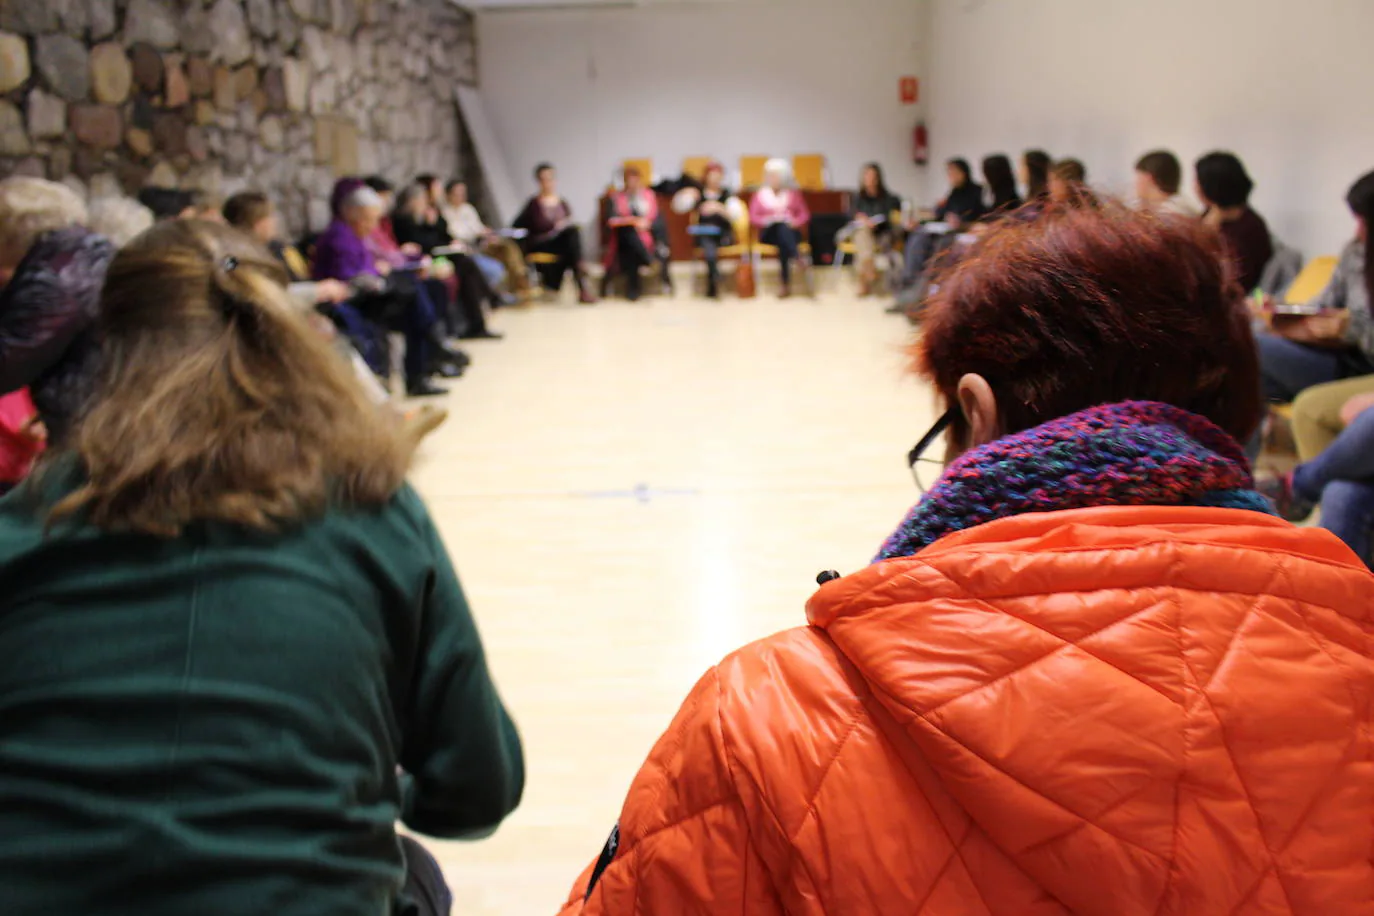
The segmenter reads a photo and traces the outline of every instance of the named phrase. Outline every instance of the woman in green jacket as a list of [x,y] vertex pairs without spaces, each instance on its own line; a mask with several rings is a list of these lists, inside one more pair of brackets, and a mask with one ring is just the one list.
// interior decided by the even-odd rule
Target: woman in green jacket
[[376,410],[342,364],[292,309],[268,254],[232,230],[202,222],[161,223],[130,244],[111,264],[102,304],[103,379],[63,452],[0,504],[0,743],[0,913],[17,916],[58,913],[225,916],[246,914],[359,916],[449,912],[439,869],[418,844],[397,839],[396,820],[423,834],[462,838],[488,835],[519,802],[525,776],[519,738],[492,684],[474,622],[442,542],[420,499],[404,482],[411,449],[400,430]]

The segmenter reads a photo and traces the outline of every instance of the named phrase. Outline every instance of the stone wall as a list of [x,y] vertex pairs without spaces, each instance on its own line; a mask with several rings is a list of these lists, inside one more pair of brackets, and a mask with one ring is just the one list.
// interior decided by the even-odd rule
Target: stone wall
[[455,84],[476,82],[475,29],[472,15],[446,0],[0,0],[0,175],[27,174],[67,182],[83,193],[135,192],[149,184],[201,189],[222,196],[250,187],[274,196],[293,235],[327,223],[329,190],[337,176],[379,172],[397,181],[427,170],[447,176],[461,169],[463,142],[453,91]]

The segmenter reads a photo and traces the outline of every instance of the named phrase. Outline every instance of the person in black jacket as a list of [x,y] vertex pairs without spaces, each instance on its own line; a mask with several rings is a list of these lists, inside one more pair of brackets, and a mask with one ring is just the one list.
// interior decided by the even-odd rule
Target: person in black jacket
[[869,295],[877,277],[876,256],[879,248],[886,250],[891,247],[894,230],[893,215],[902,208],[901,201],[887,189],[880,164],[872,162],[864,166],[861,176],[859,192],[854,198],[849,227],[855,245],[861,297]]
[[[400,193],[392,220],[392,225],[397,242],[403,246],[414,244],[427,255],[432,255],[436,250],[449,248],[455,244],[445,219],[431,204],[428,189],[417,182],[408,186]],[[474,261],[464,253],[445,252],[444,256],[452,263],[457,280],[456,304],[461,312],[452,321],[461,339],[500,339],[502,335],[490,330],[486,325],[484,305],[489,302],[496,308],[503,303],[501,294],[490,285]],[[442,301],[453,304],[455,300],[446,290]]]
[[987,211],[983,198],[983,187],[974,181],[968,161],[955,157],[947,162],[947,174],[951,185],[947,196],[938,202],[934,212],[935,222],[918,228],[914,223],[907,227],[910,231],[906,247],[903,281],[906,286],[914,285],[920,278],[928,261],[945,235],[951,236],[982,218]]
[[1019,208],[1023,202],[1018,192],[1016,179],[1010,159],[1005,154],[992,154],[982,160],[982,171],[990,197],[990,212],[998,216],[1004,215]]
[[116,250],[109,241],[82,226],[87,217],[85,204],[66,186],[38,179],[17,177],[0,181],[0,332],[0,395],[27,386],[51,442],[60,444],[91,393],[99,367],[99,347],[93,328],[105,274]]

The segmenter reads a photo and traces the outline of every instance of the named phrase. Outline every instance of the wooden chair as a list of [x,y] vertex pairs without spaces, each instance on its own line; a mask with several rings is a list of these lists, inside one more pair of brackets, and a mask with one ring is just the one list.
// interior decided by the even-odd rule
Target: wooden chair
[[709,156],[691,156],[684,158],[682,166],[682,174],[693,179],[698,182],[703,181],[706,167],[713,159]]
[[[837,271],[843,267],[846,256],[853,258],[857,256],[857,246],[851,241],[846,241],[837,245],[836,256],[834,266]],[[890,226],[900,228],[902,219],[902,210],[894,210],[889,214]]]
[[[765,244],[759,241],[757,228],[750,221],[749,228],[749,248],[756,267],[756,277],[758,264],[764,258],[778,258],[780,254],[779,250],[776,246]],[[806,285],[810,296],[815,297],[813,266],[811,262],[812,248],[809,242],[803,237],[798,246],[799,260],[797,268],[803,271],[803,280]]]
[[549,290],[544,287],[540,267],[555,266],[559,261],[558,256],[552,253],[535,251],[524,255],[529,275],[530,290],[539,290],[545,297],[557,296],[562,290]]
[[1324,290],[1331,280],[1339,260],[1337,256],[1320,256],[1308,261],[1283,295],[1283,300],[1288,303],[1297,304],[1304,304],[1313,300]]
[[[752,231],[746,206],[732,222],[732,229],[735,241],[732,245],[718,247],[718,258],[723,260],[728,259],[743,261],[751,255],[750,241],[752,237]],[[699,224],[699,213],[694,210],[690,217],[690,225],[695,226]],[[703,260],[702,250],[694,245],[694,254],[699,261]]]
[[762,186],[765,166],[771,157],[747,155],[740,158],[740,184],[742,190]]
[[624,160],[622,164],[621,176],[617,176],[617,187],[625,170],[636,169],[641,175],[646,186],[651,186],[654,180],[653,163],[652,158],[634,158]]
[[827,187],[826,174],[826,157],[821,154],[795,154],[792,161],[793,177],[799,189],[811,191],[823,190]]

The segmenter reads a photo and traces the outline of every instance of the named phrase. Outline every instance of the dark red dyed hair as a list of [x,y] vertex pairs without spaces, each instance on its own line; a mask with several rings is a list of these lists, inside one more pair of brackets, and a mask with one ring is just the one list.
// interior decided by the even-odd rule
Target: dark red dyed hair
[[[1096,209],[1050,207],[1034,221],[1006,220],[940,279],[920,340],[913,348],[918,372],[929,379],[949,405],[957,403],[957,384],[966,372],[985,376],[997,398],[1003,434],[1010,434],[1092,406],[1129,400],[1150,400],[1168,403],[1204,416],[1242,442],[1252,434],[1261,419],[1257,354],[1241,289],[1224,264],[1217,237],[1198,222],[1138,213],[1109,201]],[[955,426],[956,436],[967,434],[962,418]]]

